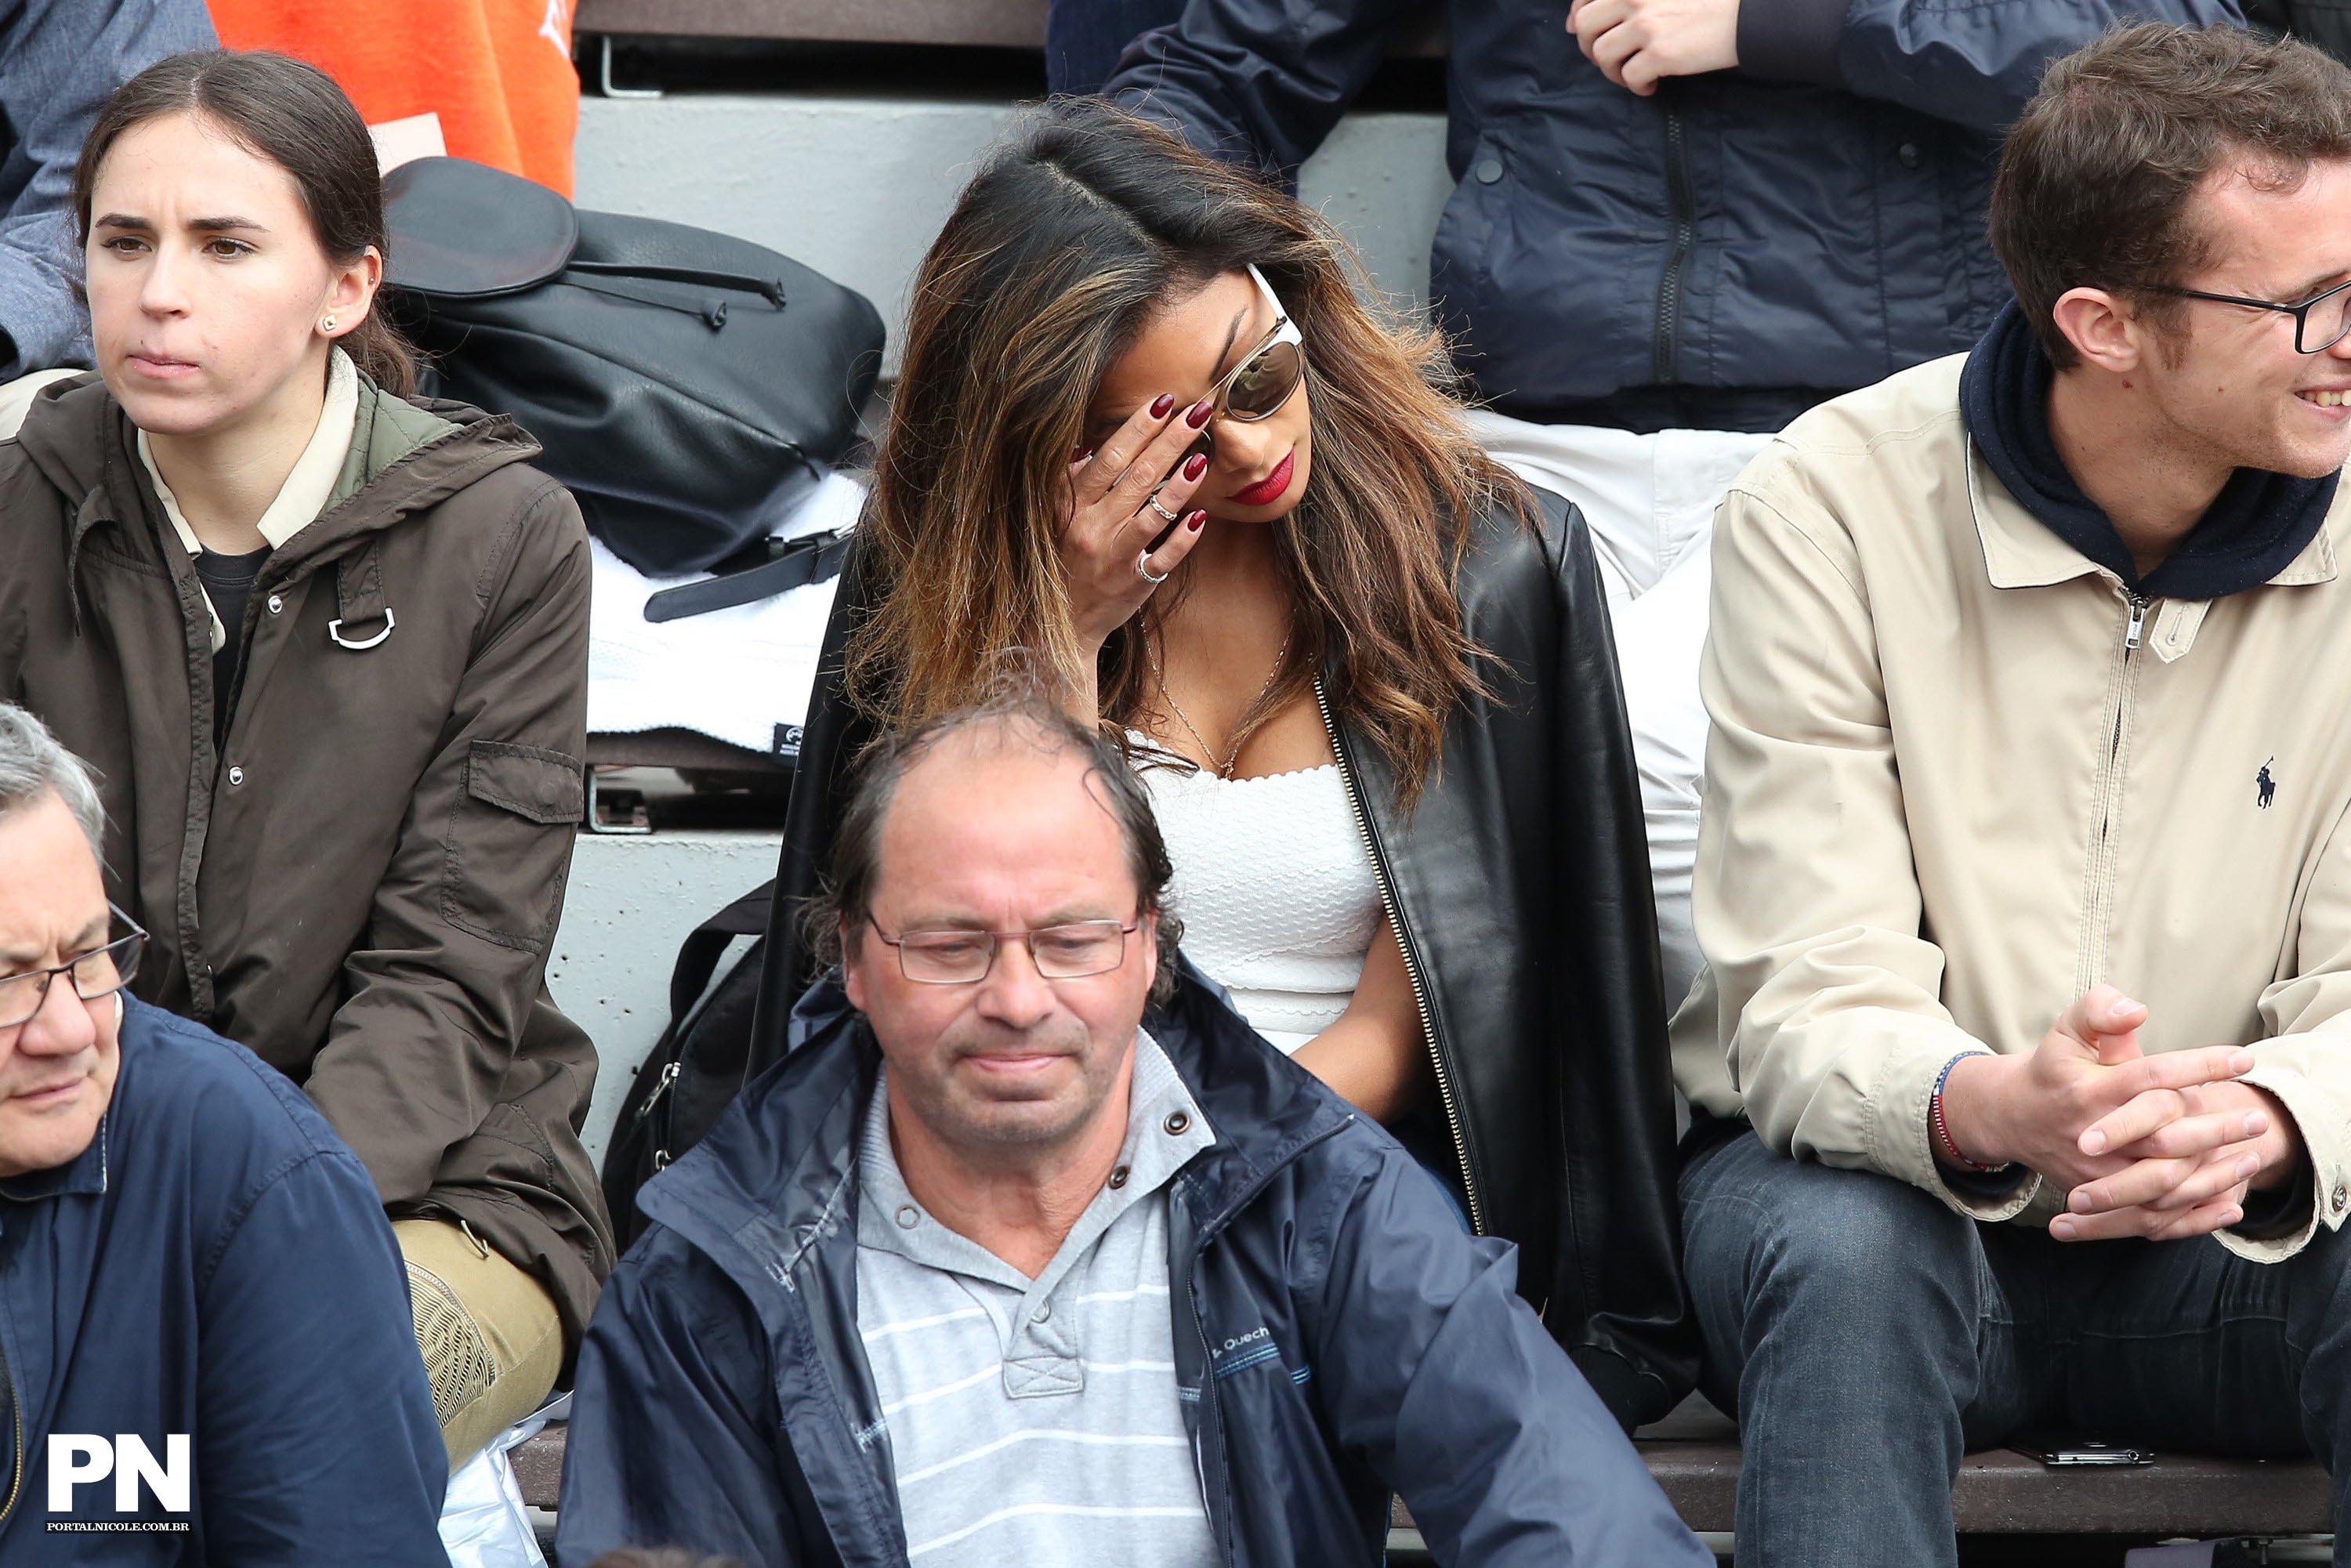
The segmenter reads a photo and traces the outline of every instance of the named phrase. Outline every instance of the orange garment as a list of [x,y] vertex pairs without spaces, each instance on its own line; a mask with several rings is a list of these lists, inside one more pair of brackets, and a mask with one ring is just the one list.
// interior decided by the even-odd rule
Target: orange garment
[[222,44],[234,48],[267,48],[301,57],[329,72],[345,90],[371,127],[429,113],[437,115],[446,152],[521,174],[570,196],[573,183],[573,141],[578,118],[578,78],[570,57],[573,0],[208,0]]

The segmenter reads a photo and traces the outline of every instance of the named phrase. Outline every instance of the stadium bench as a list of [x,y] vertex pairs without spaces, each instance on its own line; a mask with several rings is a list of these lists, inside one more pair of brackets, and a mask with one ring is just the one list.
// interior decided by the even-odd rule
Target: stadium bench
[[[2322,1533],[2331,1529],[2328,1478],[2314,1462],[2231,1460],[2166,1454],[2151,1466],[2054,1470],[2013,1451],[1998,1448],[1968,1456],[1954,1491],[1954,1509],[1961,1533],[1993,1535],[2092,1534],[2207,1538]],[[1698,1531],[1729,1532],[1732,1526],[1739,1454],[1735,1427],[1704,1401],[1696,1397],[1640,1435],[1637,1445],[1651,1471],[1687,1523]],[[512,1456],[527,1502],[553,1510],[559,1485],[564,1429],[558,1424],[520,1447]],[[1410,1529],[1409,1515],[1398,1505],[1395,1522]]]

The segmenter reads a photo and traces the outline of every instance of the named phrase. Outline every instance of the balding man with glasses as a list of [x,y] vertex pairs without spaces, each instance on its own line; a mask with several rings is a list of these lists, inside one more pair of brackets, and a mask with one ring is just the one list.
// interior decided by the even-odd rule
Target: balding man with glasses
[[99,854],[104,822],[91,773],[25,710],[0,702],[0,1562],[281,1565],[442,1563],[436,1530],[446,1462],[412,1325],[401,1259],[367,1173],[296,1087],[244,1049],[130,997],[147,935],[108,903]]
[[1602,1402],[1516,1294],[1513,1249],[1465,1233],[1437,1184],[1384,1131],[1262,1040],[1174,951],[1179,926],[1161,907],[1170,865],[1143,787],[1118,750],[1034,692],[934,721],[879,747],[840,821],[824,925],[843,963],[794,1009],[791,1054],[749,1086],[709,1135],[641,1195],[652,1228],[611,1276],[580,1353],[557,1545],[566,1563],[619,1546],[684,1545],[763,1565],[838,1563],[1160,1568],[1382,1562],[1391,1490],[1403,1493],[1438,1563],[1702,1565],[1711,1561],[1677,1519]]

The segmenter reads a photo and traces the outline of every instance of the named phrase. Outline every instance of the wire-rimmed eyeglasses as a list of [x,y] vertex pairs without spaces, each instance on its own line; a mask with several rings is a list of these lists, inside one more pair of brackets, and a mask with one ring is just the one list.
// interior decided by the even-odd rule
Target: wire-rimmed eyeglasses
[[1112,919],[1069,922],[1031,929],[1003,931],[962,929],[907,930],[893,938],[869,915],[867,918],[879,939],[896,949],[902,972],[910,982],[941,985],[969,984],[983,980],[990,972],[999,942],[1008,940],[1025,943],[1040,976],[1048,979],[1076,979],[1109,972],[1123,964],[1126,937],[1140,927],[1141,918],[1123,925]]

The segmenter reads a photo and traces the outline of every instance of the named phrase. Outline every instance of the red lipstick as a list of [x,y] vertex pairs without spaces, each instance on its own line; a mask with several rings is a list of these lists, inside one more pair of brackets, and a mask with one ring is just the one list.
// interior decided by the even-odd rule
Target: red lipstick
[[1295,449],[1293,448],[1266,478],[1243,489],[1233,492],[1227,499],[1234,505],[1248,507],[1266,506],[1279,500],[1290,485],[1294,471]]

